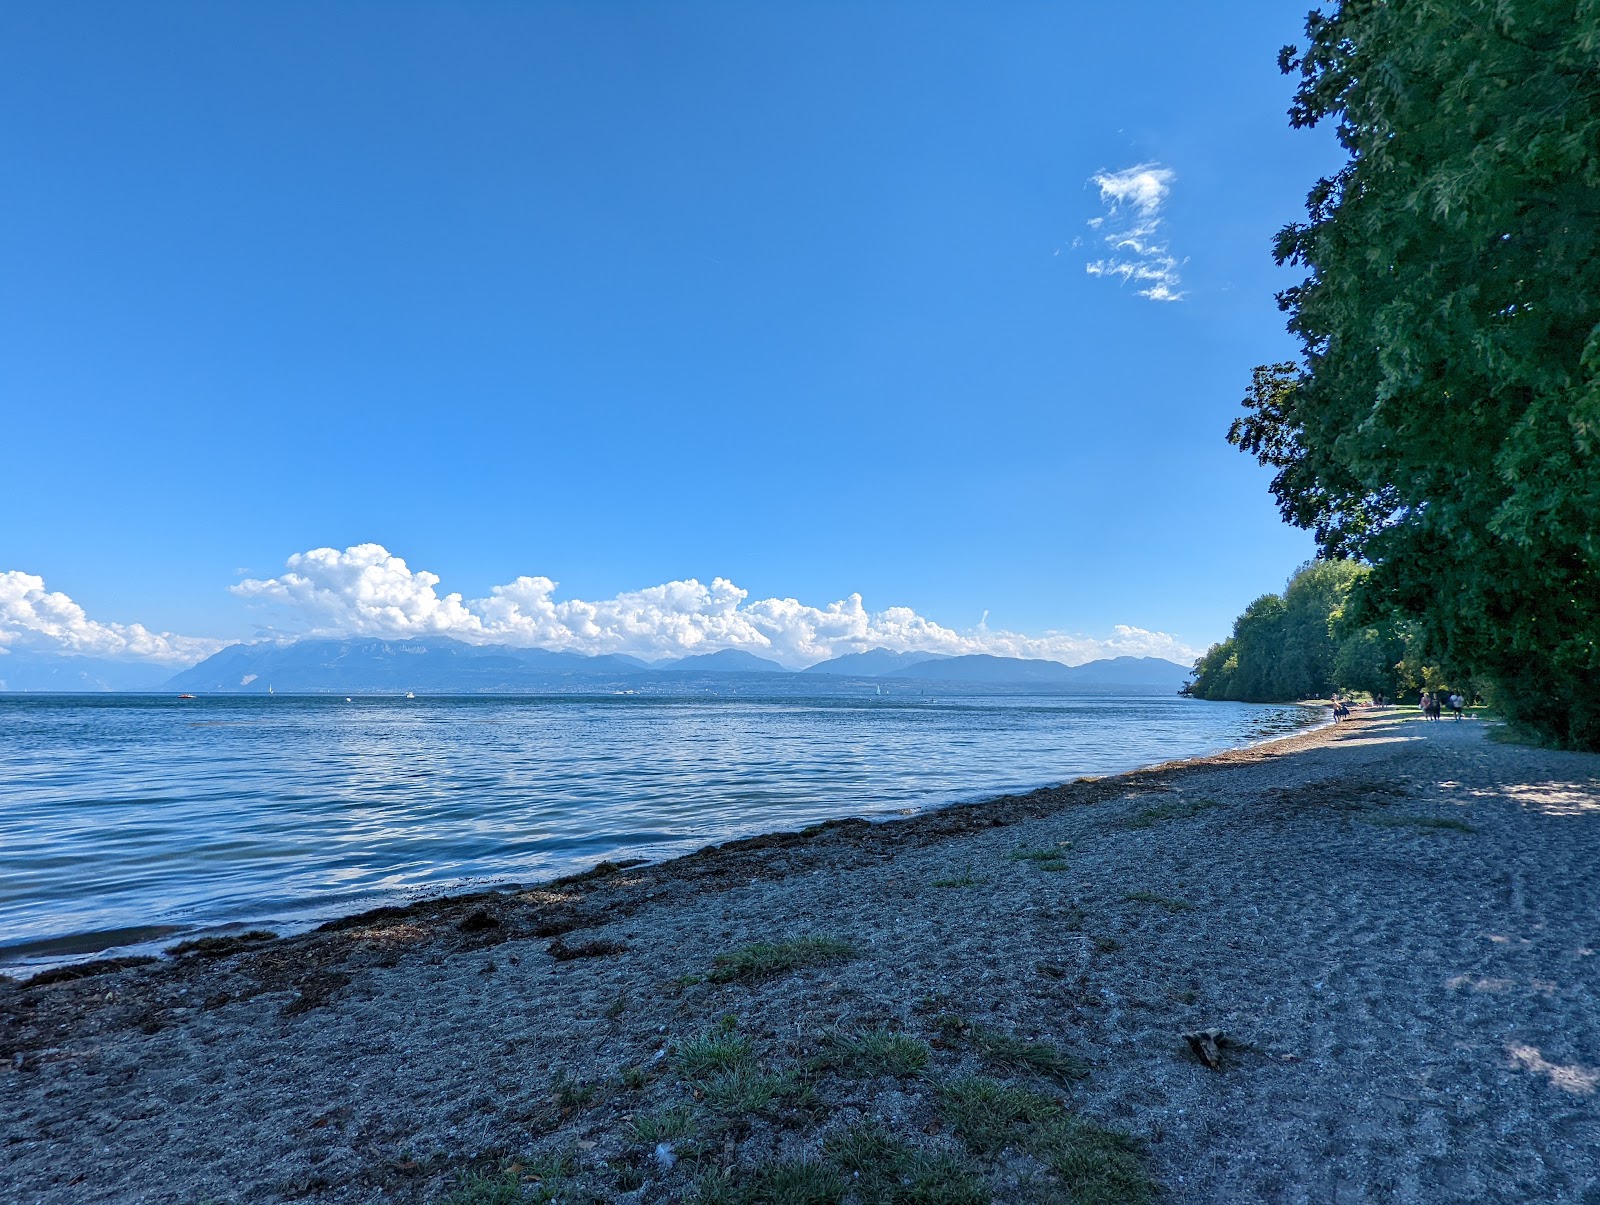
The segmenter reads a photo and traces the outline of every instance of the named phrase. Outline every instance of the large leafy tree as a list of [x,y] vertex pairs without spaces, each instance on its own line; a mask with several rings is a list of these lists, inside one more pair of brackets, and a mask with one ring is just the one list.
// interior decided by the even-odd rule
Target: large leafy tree
[[1384,615],[1409,616],[1431,656],[1484,676],[1512,717],[1562,745],[1600,747],[1600,0],[1343,0],[1307,19],[1305,48],[1285,48],[1280,65],[1300,78],[1290,120],[1298,127],[1333,121],[1349,160],[1309,194],[1307,219],[1280,232],[1275,254],[1309,274],[1278,298],[1303,349],[1303,363],[1260,367],[1230,439],[1278,470],[1272,487],[1287,520],[1314,530],[1325,555],[1358,557],[1373,567],[1351,602],[1355,622],[1378,623]]

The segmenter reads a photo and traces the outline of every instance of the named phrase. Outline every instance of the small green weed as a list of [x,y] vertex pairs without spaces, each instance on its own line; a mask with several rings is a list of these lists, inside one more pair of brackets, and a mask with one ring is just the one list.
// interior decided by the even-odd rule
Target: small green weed
[[856,950],[847,942],[833,937],[814,935],[777,942],[757,943],[715,956],[713,969],[709,977],[712,981],[722,983],[737,981],[752,982],[772,977],[799,968],[849,960],[857,956]]
[[588,1104],[594,1100],[597,1094],[595,1085],[576,1079],[564,1070],[557,1073],[551,1084],[551,1092],[558,1105],[564,1108],[577,1108]]
[[935,888],[948,889],[954,889],[972,887],[984,885],[986,881],[975,876],[972,865],[969,863],[960,875],[952,877],[933,880],[930,885]]
[[736,1034],[720,1031],[684,1042],[678,1050],[675,1061],[679,1071],[692,1078],[702,1078],[708,1075],[753,1065],[755,1060],[755,1050],[748,1040]]
[[1144,903],[1163,908],[1170,912],[1177,913],[1190,910],[1194,907],[1190,902],[1180,898],[1168,897],[1147,891],[1139,891],[1126,894],[1123,900],[1133,903]]
[[952,1044],[959,1042],[970,1046],[986,1063],[995,1068],[1039,1074],[1064,1082],[1086,1078],[1090,1067],[1081,1060],[1063,1054],[1051,1043],[1023,1039],[994,1028],[953,1015],[937,1017],[935,1023],[944,1039]]
[[647,1085],[650,1077],[647,1069],[638,1065],[629,1065],[622,1068],[619,1078],[623,1086],[628,1089],[635,1090],[641,1089]]
[[771,1107],[780,1098],[788,1095],[796,1088],[796,1082],[791,1076],[766,1072],[753,1065],[741,1065],[699,1081],[699,1087],[708,1105],[717,1112],[732,1116],[741,1116],[759,1113]]
[[692,1110],[686,1106],[679,1106],[636,1117],[628,1126],[629,1137],[639,1144],[653,1147],[663,1142],[672,1142],[684,1139],[695,1132],[696,1124]]
[[882,1075],[901,1077],[916,1074],[926,1068],[932,1052],[927,1044],[906,1034],[879,1029],[865,1032],[846,1034],[830,1034],[824,1040],[825,1050],[819,1061],[819,1066],[838,1071],[842,1074],[859,1078],[870,1078]]
[[1129,1135],[1100,1126],[1082,1117],[1068,1115],[1053,1119],[1034,1130],[1027,1147],[1061,1179],[1075,1205],[1145,1205],[1155,1199],[1156,1186],[1146,1171],[1141,1145]]
[[1051,1120],[1062,1115],[1062,1105],[1050,1097],[983,1077],[959,1077],[940,1086],[939,1097],[947,1123],[975,1154],[992,1155],[1024,1136],[1019,1127]]
[[824,1157],[848,1175],[854,1192],[862,1202],[882,1202],[888,1205],[989,1205],[991,1194],[979,1179],[959,1161],[947,1155],[921,1151],[892,1136],[876,1124],[869,1124],[831,1135],[824,1143]]
[[1071,842],[1063,842],[1056,845],[1035,849],[1021,849],[1009,855],[1011,861],[1025,861],[1033,863],[1039,870],[1047,872],[1061,872],[1069,868],[1069,864],[1066,860],[1066,850],[1071,847]]
[[604,1016],[609,1020],[615,1020],[621,1017],[629,1005],[629,997],[626,992],[622,992],[604,1009]]
[[1177,800],[1144,808],[1122,822],[1119,827],[1136,830],[1151,828],[1163,822],[1192,818],[1221,805],[1217,800],[1204,798],[1195,800]]
[[1410,815],[1382,814],[1364,818],[1366,823],[1382,827],[1405,827],[1425,831],[1451,831],[1465,833],[1476,833],[1475,827],[1459,819]]

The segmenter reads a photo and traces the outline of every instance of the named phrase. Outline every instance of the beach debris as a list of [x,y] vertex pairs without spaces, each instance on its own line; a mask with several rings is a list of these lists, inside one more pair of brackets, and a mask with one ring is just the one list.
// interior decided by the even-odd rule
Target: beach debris
[[558,961],[566,961],[583,958],[598,957],[626,953],[627,947],[621,943],[602,939],[576,945],[567,945],[562,939],[558,938],[547,947],[547,952]]
[[1204,1065],[1215,1070],[1220,1070],[1221,1066],[1220,1046],[1227,1044],[1226,1034],[1219,1028],[1201,1029],[1180,1034],[1194,1054]]
[[655,1161],[662,1170],[670,1170],[675,1166],[677,1159],[673,1146],[670,1142],[662,1142],[655,1147],[654,1155]]
[[500,927],[500,920],[486,909],[480,908],[471,912],[456,925],[458,931],[465,933],[477,933]]

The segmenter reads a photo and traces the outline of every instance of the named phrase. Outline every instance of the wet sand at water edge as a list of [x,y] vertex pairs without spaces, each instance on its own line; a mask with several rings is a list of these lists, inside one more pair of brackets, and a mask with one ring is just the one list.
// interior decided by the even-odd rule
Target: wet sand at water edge
[[[1492,743],[1482,721],[1436,722],[1382,713],[1261,747],[872,825],[849,821],[736,842],[660,865],[625,867],[531,888],[380,910],[289,939],[226,943],[155,963],[0,989],[0,1199],[19,1202],[394,1201],[537,1199],[584,1201],[898,1200],[1291,1202],[1600,1201],[1600,758]],[[1220,1067],[1205,1066],[1182,1033],[1220,1030]]]

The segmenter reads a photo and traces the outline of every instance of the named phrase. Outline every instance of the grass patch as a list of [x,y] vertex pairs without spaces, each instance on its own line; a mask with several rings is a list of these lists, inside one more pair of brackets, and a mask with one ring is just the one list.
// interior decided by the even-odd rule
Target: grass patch
[[948,889],[954,889],[972,887],[984,885],[986,880],[979,878],[974,875],[972,867],[969,863],[960,876],[933,880],[930,885],[935,888]]
[[1193,906],[1190,902],[1180,898],[1168,897],[1146,891],[1139,891],[1126,894],[1124,900],[1131,903],[1144,903],[1163,908],[1170,912],[1177,913],[1191,910]]
[[984,1077],[960,1077],[946,1082],[939,1088],[939,1099],[948,1125],[975,1154],[990,1156],[1019,1141],[1026,1134],[1022,1127],[1052,1120],[1062,1115],[1062,1104],[1047,1096]]
[[867,1124],[829,1136],[823,1146],[824,1157],[849,1176],[854,1193],[862,1202],[881,1202],[887,1205],[985,1205],[993,1199],[988,1189],[965,1165],[950,1156],[921,1151],[892,1136],[876,1124]]
[[1028,1142],[1029,1150],[1059,1177],[1076,1205],[1145,1205],[1155,1199],[1156,1186],[1147,1173],[1141,1144],[1129,1135],[1100,1126],[1081,1117],[1066,1114],[1037,1128]]
[[815,1160],[804,1159],[792,1161],[770,1161],[735,1179],[728,1179],[710,1172],[697,1182],[687,1199],[695,1205],[836,1205],[844,1199],[849,1186],[837,1171]]
[[777,942],[756,943],[733,951],[716,955],[709,978],[714,982],[723,983],[738,981],[753,982],[773,977],[799,968],[851,960],[858,954],[851,944],[833,937],[814,935]]
[[1466,833],[1477,832],[1471,825],[1459,819],[1408,815],[1384,814],[1365,818],[1366,823],[1381,827],[1410,828],[1423,831],[1452,831]]
[[565,1071],[560,1071],[553,1077],[551,1085],[552,1096],[558,1105],[565,1109],[579,1108],[592,1102],[598,1093],[595,1085],[575,1079]]
[[653,1147],[663,1142],[680,1141],[693,1135],[697,1128],[692,1110],[686,1106],[679,1106],[636,1117],[628,1126],[629,1137],[637,1143]]
[[1098,935],[1091,938],[1091,943],[1097,953],[1113,953],[1119,951],[1123,948],[1123,944],[1115,938],[1103,935]]
[[514,1161],[494,1171],[471,1171],[463,1173],[449,1190],[432,1199],[432,1205],[521,1205],[561,1201],[566,1195],[570,1178],[577,1174],[576,1160],[567,1152],[526,1161]]
[[1144,808],[1122,822],[1119,827],[1133,830],[1148,829],[1165,822],[1192,818],[1220,806],[1217,800],[1205,798],[1196,800],[1178,800]]
[[1032,862],[1040,871],[1051,872],[1062,872],[1069,868],[1065,852],[1070,846],[1070,842],[1064,842],[1054,846],[1031,849],[1021,849],[1009,855],[1009,860]]
[[753,1066],[755,1062],[755,1050],[747,1039],[726,1030],[718,1031],[686,1042],[679,1048],[675,1060],[676,1066],[686,1076],[697,1079],[743,1067]]
[[865,1032],[848,1034],[830,1034],[824,1039],[825,1051],[818,1061],[819,1068],[831,1069],[856,1078],[871,1078],[882,1075],[901,1077],[917,1074],[926,1068],[931,1056],[931,1049],[927,1044],[906,1034],[879,1029]]
[[991,1067],[1046,1076],[1064,1082],[1086,1078],[1090,1069],[1084,1061],[1062,1054],[1052,1043],[1031,1041],[958,1016],[944,1014],[934,1021],[946,1043],[961,1043],[970,1047]]
[[760,1113],[770,1109],[778,1100],[796,1093],[799,1083],[790,1075],[767,1072],[754,1065],[742,1065],[701,1080],[697,1086],[707,1105],[717,1112],[728,1116],[742,1116]]

